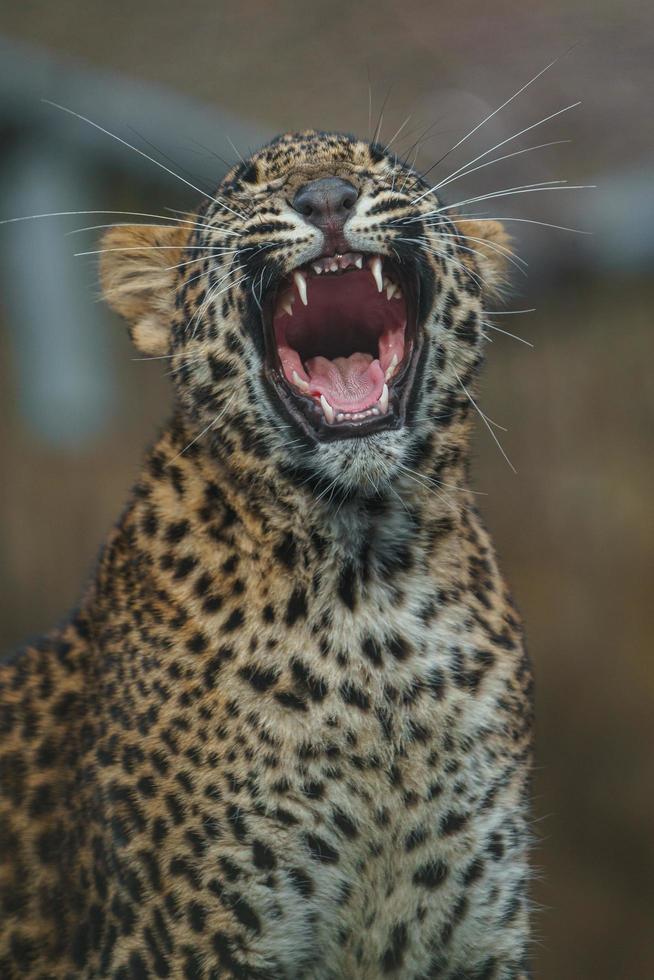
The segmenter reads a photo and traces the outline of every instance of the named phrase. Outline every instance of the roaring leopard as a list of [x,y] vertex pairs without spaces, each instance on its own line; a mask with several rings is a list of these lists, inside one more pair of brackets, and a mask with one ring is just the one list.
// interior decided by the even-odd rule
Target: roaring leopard
[[253,980],[523,980],[529,975],[528,812],[532,722],[531,677],[519,620],[467,483],[477,374],[484,355],[483,306],[504,287],[510,240],[495,220],[464,219],[408,164],[377,142],[309,130],[280,137],[231,170],[194,213],[160,224],[113,227],[105,235],[101,274],[105,297],[124,318],[138,351],[170,365],[174,394],[173,416],[149,452],[122,516],[103,547],[95,573],[69,620],[1,665],[1,850],[0,975],[4,978],[249,978]]

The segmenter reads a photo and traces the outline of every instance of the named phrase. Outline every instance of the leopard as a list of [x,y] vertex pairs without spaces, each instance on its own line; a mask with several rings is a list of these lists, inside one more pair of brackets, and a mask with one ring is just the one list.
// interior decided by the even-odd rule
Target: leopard
[[486,349],[485,306],[507,294],[512,240],[498,220],[464,216],[410,163],[376,139],[310,129],[278,137],[233,167],[195,207],[163,222],[116,224],[104,232],[99,274],[105,299],[124,319],[137,351],[170,367],[171,417],[146,455],[120,519],[108,536],[75,610],[56,628],[5,659],[0,668],[1,976],[5,978],[328,980],[525,980],[530,974],[530,791],[533,731],[532,674],[518,614],[470,486],[471,445],[480,372]]

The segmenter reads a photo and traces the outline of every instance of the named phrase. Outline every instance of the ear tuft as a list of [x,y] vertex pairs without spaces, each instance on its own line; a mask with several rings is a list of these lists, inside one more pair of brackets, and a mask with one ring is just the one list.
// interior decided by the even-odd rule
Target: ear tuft
[[464,245],[471,250],[481,273],[483,290],[494,297],[500,295],[507,283],[508,256],[511,245],[511,238],[501,223],[493,219],[488,220],[460,219],[456,218],[455,225]]
[[131,338],[138,350],[153,357],[168,353],[170,338],[170,326],[174,308],[174,291],[178,272],[173,267],[180,263],[189,232],[188,227],[181,224],[177,226],[162,226],[134,225],[114,228],[105,234],[102,244],[105,251],[101,254],[100,273],[103,295],[111,307],[128,321]]

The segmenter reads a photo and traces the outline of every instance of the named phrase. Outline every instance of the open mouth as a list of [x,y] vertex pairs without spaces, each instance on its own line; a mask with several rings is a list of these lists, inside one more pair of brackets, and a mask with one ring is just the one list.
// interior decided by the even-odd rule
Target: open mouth
[[406,401],[414,372],[416,348],[415,318],[417,283],[385,256],[348,253],[316,259],[284,279],[270,298],[266,312],[267,376],[285,408],[305,430],[322,438],[348,437],[400,426],[404,420]]

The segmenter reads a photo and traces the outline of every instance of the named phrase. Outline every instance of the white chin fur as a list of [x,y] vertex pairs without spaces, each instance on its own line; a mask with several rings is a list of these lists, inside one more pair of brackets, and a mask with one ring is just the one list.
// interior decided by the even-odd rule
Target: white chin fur
[[317,475],[327,482],[337,481],[336,485],[349,492],[358,491],[365,493],[371,490],[383,490],[398,474],[404,441],[402,430],[375,433],[367,436],[320,443],[311,457],[311,467]]

